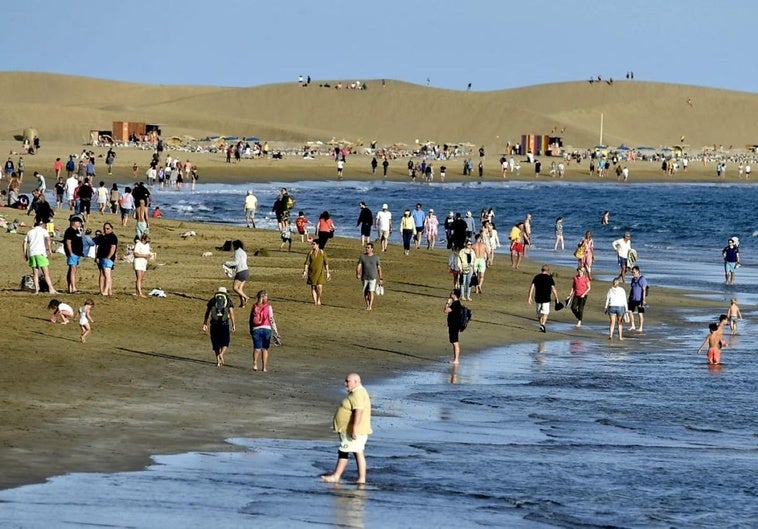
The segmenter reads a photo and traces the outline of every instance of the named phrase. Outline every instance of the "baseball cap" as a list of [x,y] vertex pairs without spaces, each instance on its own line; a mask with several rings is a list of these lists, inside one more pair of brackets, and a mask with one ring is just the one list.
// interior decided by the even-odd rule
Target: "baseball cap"
[[467,211],[466,215],[467,217],[471,217],[472,215],[471,211]]
[[227,293],[227,288],[222,286],[218,288],[217,292],[222,293]]
[[429,211],[429,213],[434,213],[434,209],[430,208]]
[[388,209],[388,206],[385,202],[382,206],[382,209]]
[[625,232],[624,235],[624,237],[628,237],[631,238],[631,236],[630,232]]

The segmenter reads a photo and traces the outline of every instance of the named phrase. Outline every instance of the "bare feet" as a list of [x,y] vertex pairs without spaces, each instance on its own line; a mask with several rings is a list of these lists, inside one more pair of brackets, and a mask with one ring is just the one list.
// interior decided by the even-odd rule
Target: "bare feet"
[[324,475],[320,476],[321,481],[329,483],[338,483],[340,478],[332,474],[329,475]]
[[258,366],[256,365],[254,365],[252,369],[254,371],[258,371]]

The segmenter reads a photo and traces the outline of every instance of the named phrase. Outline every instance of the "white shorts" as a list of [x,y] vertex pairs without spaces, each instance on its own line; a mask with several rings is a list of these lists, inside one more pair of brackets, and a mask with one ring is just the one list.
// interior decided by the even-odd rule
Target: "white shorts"
[[375,292],[377,283],[377,282],[376,278],[372,280],[364,280],[363,283],[363,289],[364,293],[367,292]]
[[548,303],[537,303],[536,306],[536,311],[537,315],[549,315],[551,303],[547,302]]
[[368,435],[357,435],[356,439],[352,439],[347,433],[339,433],[340,443],[339,451],[349,453],[359,453],[364,451],[366,443],[367,443]]

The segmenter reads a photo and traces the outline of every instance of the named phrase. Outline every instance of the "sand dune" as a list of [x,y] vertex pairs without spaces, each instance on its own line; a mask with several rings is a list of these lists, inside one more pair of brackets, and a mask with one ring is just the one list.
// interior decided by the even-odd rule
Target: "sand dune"
[[604,142],[611,145],[670,145],[678,143],[682,135],[693,148],[714,144],[741,148],[758,141],[753,125],[758,119],[758,98],[757,94],[690,86],[634,81],[617,81],[613,84],[580,82],[550,84],[491,92],[466,92],[438,89],[389,80],[383,89],[379,80],[369,80],[367,91],[341,90],[319,87],[318,80],[306,89],[294,83],[245,88],[146,85],[40,73],[0,72],[0,139],[9,140],[29,125],[37,128],[43,141],[80,142],[87,138],[89,129],[109,129],[115,119],[162,123],[164,135],[254,135],[271,140],[294,141],[339,139],[377,141],[383,144],[429,140],[483,144],[497,153],[507,141],[517,141],[523,133],[545,134],[566,129],[562,136],[568,145],[579,147],[595,145],[599,141],[600,115],[604,120]]

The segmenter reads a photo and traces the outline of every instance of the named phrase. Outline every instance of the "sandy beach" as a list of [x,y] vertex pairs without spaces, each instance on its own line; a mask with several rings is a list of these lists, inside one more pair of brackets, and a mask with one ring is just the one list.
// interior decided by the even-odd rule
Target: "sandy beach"
[[[151,223],[152,249],[158,254],[147,271],[145,288],[166,291],[167,298],[138,299],[133,295],[134,274],[129,263],[117,263],[112,300],[97,296],[97,271],[90,262],[80,269],[81,294],[57,297],[78,309],[86,295],[93,294],[95,323],[87,344],[80,344],[77,325],[50,324],[46,308],[51,295],[37,295],[19,289],[20,278],[29,271],[20,250],[25,227],[18,234],[0,233],[0,249],[8,258],[0,262],[0,284],[6,295],[6,331],[0,337],[4,353],[0,374],[3,390],[0,412],[0,488],[41,481],[47,477],[73,471],[110,471],[143,468],[152,454],[229,449],[225,437],[266,437],[326,438],[341,378],[348,371],[359,371],[366,383],[409,369],[450,360],[443,308],[450,286],[446,251],[416,252],[404,260],[402,248],[394,245],[382,256],[388,294],[379,299],[371,313],[365,312],[354,268],[361,250],[357,240],[334,238],[328,250],[334,277],[325,287],[324,306],[314,307],[301,275],[305,245],[293,244],[293,252],[279,252],[278,233],[238,227],[160,220]],[[20,143],[10,138],[31,123],[42,131],[43,147],[36,156],[27,157],[23,192],[33,188],[32,174],[37,169],[53,184],[52,165],[56,157],[82,152],[84,129],[108,126],[117,115],[135,119],[169,92],[172,99],[153,114],[170,134],[264,132],[290,145],[316,137],[369,138],[374,129],[380,140],[412,142],[426,133],[411,119],[394,122],[391,117],[363,125],[360,118],[366,103],[350,103],[344,120],[349,124],[326,129],[326,116],[308,123],[277,123],[273,117],[252,117],[247,110],[235,118],[217,104],[210,105],[221,89],[146,87],[138,95],[125,83],[81,82],[110,88],[101,103],[76,95],[75,83],[21,90],[0,74],[0,93],[15,96],[6,103],[11,124],[0,142],[0,149],[18,152]],[[247,330],[248,308],[237,311],[238,329],[233,337],[226,368],[217,369],[207,336],[201,332],[205,303],[219,285],[230,286],[219,270],[222,262],[232,257],[216,248],[226,240],[242,238],[250,256],[251,280],[246,293],[268,288],[285,345],[273,349],[269,374],[251,372],[251,341]],[[533,340],[537,335],[532,309],[525,301],[531,279],[541,264],[527,260],[518,272],[506,267],[504,258],[488,272],[485,294],[471,304],[476,316],[471,330],[462,335],[463,363],[472,353],[494,345]],[[294,181],[335,179],[334,162],[327,156],[312,160],[244,160],[241,164],[226,164],[220,154],[181,153],[198,166],[204,182]],[[712,101],[715,109],[687,122],[693,143],[745,144],[748,133],[730,130],[730,119],[708,120],[719,112],[756,115],[756,96],[698,89],[696,102]],[[568,104],[546,89],[532,89],[551,112],[537,120],[546,129],[559,122],[582,131],[573,138],[576,145],[590,146],[595,141],[595,116],[585,118],[581,110],[561,112]],[[607,141],[664,142],[683,133],[679,122],[664,126],[668,113],[657,124],[642,120],[612,134]],[[458,136],[498,151],[497,126],[457,114]],[[146,167],[151,151],[119,148],[114,176],[101,178],[107,183],[132,181],[130,168],[133,163]],[[320,94],[326,113],[345,104],[345,97],[372,96],[371,104],[389,105],[388,94]],[[670,290],[656,302],[662,309],[713,305]],[[288,90],[275,99],[276,86],[249,90],[257,94],[258,107],[284,108]],[[712,166],[693,163],[676,181],[718,181]],[[351,156],[345,174],[346,179],[371,179],[368,156]],[[654,86],[638,91],[630,116],[640,109],[656,114]],[[662,180],[658,164],[632,165],[631,181]],[[398,84],[399,109],[415,107],[423,88]],[[65,289],[66,258],[56,254],[51,265],[55,288]],[[496,93],[465,105],[483,118],[497,106]],[[602,295],[592,297],[587,307],[588,321],[602,321]],[[215,116],[208,122],[179,107],[180,94],[192,101],[196,112]],[[142,101],[144,105],[128,111],[103,110],[122,94],[124,108]],[[677,317],[676,311],[659,309],[647,325]],[[408,179],[402,160],[393,163],[389,178]],[[567,180],[589,179],[585,164],[580,171],[569,168]],[[123,244],[133,236],[133,224],[115,231]],[[675,87],[667,97],[684,100],[691,87]],[[501,178],[493,156],[487,167],[487,178]],[[503,137],[514,137],[529,121],[515,123]],[[52,107],[41,103],[53,90],[61,98]],[[8,218],[32,219],[10,210],[0,211]],[[229,91],[229,98],[238,103],[245,91]],[[519,91],[510,91],[517,102],[531,99]],[[286,112],[304,113],[310,107],[294,105]],[[407,326],[407,321],[428,320],[429,326]],[[447,94],[451,106],[466,94]],[[571,270],[556,270],[565,283]],[[198,235],[184,239],[179,235],[192,230]],[[440,134],[454,136],[453,128],[443,129]],[[521,179],[534,178],[527,168]]]

